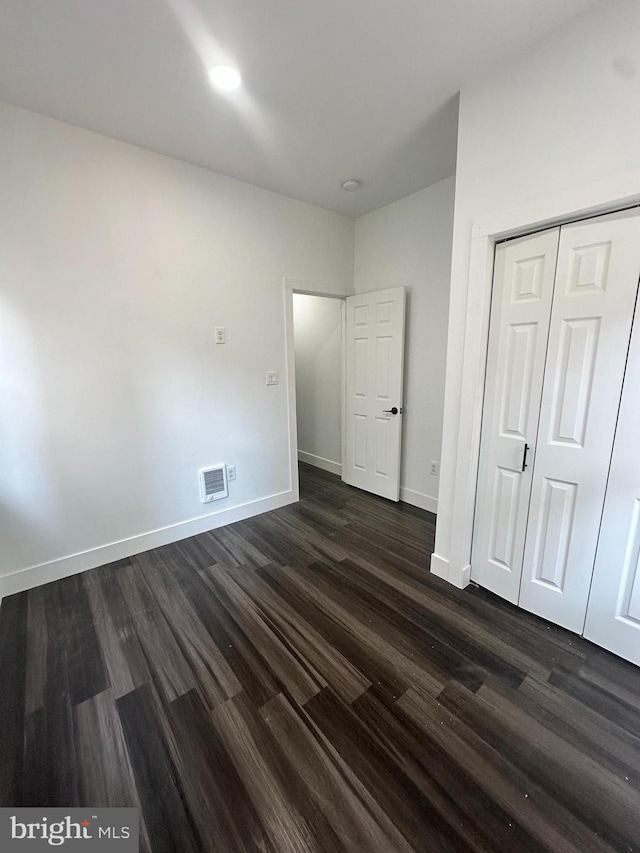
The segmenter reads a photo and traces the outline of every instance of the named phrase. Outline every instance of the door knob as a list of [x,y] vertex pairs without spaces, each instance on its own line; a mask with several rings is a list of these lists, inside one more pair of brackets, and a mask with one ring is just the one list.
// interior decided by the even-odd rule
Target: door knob
[[397,415],[398,413],[398,408],[394,406],[389,410],[383,410],[383,413],[389,413],[393,415]]

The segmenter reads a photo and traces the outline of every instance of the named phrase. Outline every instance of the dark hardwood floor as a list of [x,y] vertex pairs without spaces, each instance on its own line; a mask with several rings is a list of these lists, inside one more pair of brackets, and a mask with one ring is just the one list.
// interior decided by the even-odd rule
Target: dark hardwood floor
[[579,638],[513,607],[476,587],[460,592],[427,572],[436,518],[406,505],[394,505],[345,486],[334,476],[302,465],[301,503],[2,600],[0,615],[0,796],[5,806],[135,806],[141,809],[143,851],[394,853],[398,851],[640,851],[640,670]]

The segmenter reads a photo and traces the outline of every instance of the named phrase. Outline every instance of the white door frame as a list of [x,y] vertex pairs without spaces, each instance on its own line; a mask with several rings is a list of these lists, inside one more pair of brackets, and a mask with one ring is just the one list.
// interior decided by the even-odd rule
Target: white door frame
[[353,289],[347,290],[337,285],[316,282],[288,277],[283,278],[283,293],[285,328],[285,347],[287,392],[290,472],[290,486],[295,501],[299,500],[298,449],[295,368],[295,353],[293,303],[293,293],[342,300],[341,323],[342,327],[341,390],[341,463],[344,464],[345,408],[345,378],[344,374],[346,353],[345,332],[345,299],[354,294]]
[[495,242],[573,221],[582,218],[640,204],[640,171],[636,171],[610,176],[600,181],[545,197],[525,205],[478,220],[473,224],[469,266],[462,372],[456,448],[453,458],[442,460],[441,477],[446,476],[450,485],[451,498],[448,506],[439,505],[439,513],[448,515],[446,528],[439,536],[437,525],[435,549],[431,559],[431,571],[461,589],[470,583],[471,550],[484,393],[484,382],[488,342]]

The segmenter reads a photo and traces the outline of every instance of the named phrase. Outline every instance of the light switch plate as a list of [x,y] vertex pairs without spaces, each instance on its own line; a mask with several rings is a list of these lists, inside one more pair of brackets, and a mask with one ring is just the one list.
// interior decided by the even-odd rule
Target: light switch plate
[[278,372],[276,371],[266,371],[266,385],[277,385],[279,381]]

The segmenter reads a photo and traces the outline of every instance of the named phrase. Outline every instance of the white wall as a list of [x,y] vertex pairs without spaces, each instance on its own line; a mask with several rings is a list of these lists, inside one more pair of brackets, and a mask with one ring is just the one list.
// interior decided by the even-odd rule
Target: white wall
[[[286,385],[265,386],[265,369],[278,370],[285,377],[283,276],[322,281],[350,289],[353,275],[353,220],[18,108],[0,104],[0,483],[0,577],[53,560],[59,562],[0,582],[0,594],[149,547],[291,500]],[[206,506],[199,502],[197,469],[220,460],[238,466],[229,500]],[[175,525],[157,536],[138,539],[95,553],[91,549]],[[191,519],[247,504],[235,513],[185,524]],[[215,346],[213,328],[226,326],[227,345]]]
[[338,474],[341,473],[342,443],[341,439],[343,370],[342,329],[342,300],[301,294],[293,294],[298,455],[301,460]]
[[460,408],[471,227],[474,221],[568,189],[640,167],[640,65],[638,51],[640,40],[640,5],[634,0],[614,0],[598,4],[538,44],[535,51],[466,88],[461,92],[452,264],[443,449],[436,544],[436,555],[445,568],[458,534],[452,527],[457,446],[461,435]]
[[407,314],[405,360],[405,380],[402,465],[401,472],[401,500],[437,512],[438,478],[429,473],[430,460],[440,461],[444,394],[447,323],[455,180],[451,177],[356,220],[355,239],[355,291],[364,292],[403,285],[407,288]]

